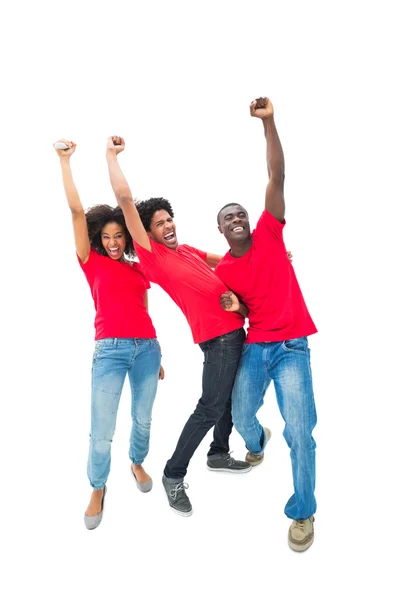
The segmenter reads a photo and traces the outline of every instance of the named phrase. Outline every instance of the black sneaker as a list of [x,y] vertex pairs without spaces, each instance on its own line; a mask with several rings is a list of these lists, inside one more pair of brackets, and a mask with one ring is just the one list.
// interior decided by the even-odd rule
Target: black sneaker
[[250,464],[246,462],[242,461],[238,461],[231,457],[230,453],[225,454],[217,454],[209,456],[207,460],[207,466],[209,470],[214,471],[223,471],[233,473],[244,473],[249,472],[252,468]]
[[182,480],[178,482],[169,482],[163,474],[162,481],[163,485],[167,495],[170,507],[177,513],[183,516],[189,517],[188,516],[192,515],[192,506],[188,497],[186,493],[186,490],[189,486]]

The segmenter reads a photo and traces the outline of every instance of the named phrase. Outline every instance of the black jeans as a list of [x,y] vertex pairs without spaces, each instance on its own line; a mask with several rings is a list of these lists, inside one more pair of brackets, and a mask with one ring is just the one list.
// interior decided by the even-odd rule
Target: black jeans
[[186,423],[178,441],[174,454],[167,463],[163,474],[169,478],[181,479],[186,475],[188,464],[195,451],[209,430],[214,426],[214,438],[207,456],[229,452],[229,437],[233,427],[231,411],[231,394],[245,336],[243,328],[201,343],[200,347],[204,354],[204,363],[202,382],[202,395],[195,410]]

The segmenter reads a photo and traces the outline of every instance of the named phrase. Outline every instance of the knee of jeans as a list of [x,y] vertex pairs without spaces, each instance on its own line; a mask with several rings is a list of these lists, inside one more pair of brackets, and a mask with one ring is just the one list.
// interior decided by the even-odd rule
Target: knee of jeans
[[314,450],[316,446],[315,440],[311,434],[311,432],[307,432],[299,428],[290,429],[285,427],[283,434],[286,441],[290,448],[301,451]]
[[105,454],[109,452],[112,441],[112,439],[102,438],[98,438],[91,436],[90,438],[90,442],[91,444],[94,448],[97,453],[101,454]]
[[133,418],[133,422],[135,426],[141,429],[150,430],[152,421],[151,417],[144,417],[139,415],[135,415]]
[[217,423],[222,416],[224,412],[224,407],[211,407],[197,406],[194,413],[199,419],[205,422]]

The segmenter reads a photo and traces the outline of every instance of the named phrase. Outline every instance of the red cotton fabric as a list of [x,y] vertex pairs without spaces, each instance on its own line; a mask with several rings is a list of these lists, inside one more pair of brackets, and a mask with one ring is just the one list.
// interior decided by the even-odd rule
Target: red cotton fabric
[[281,223],[266,210],[262,214],[252,235],[252,247],[243,257],[233,258],[229,251],[222,259],[215,271],[222,281],[236,294],[249,309],[249,325],[246,342],[250,343],[283,341],[316,333],[317,330],[309,314],[292,265],[288,258],[283,238],[283,229],[285,222]]
[[114,260],[107,256],[103,256],[91,248],[88,261],[84,264],[78,259],[80,265],[85,275],[90,287],[96,310],[95,323],[95,339],[112,338],[156,338],[156,333],[154,327],[144,304],[144,295],[150,285],[138,263],[124,263]]
[[150,239],[152,251],[146,250],[135,242],[135,248],[141,264],[146,274],[151,281],[160,285],[184,313],[192,332],[193,340],[197,344],[241,328],[245,321],[238,313],[224,311],[220,305],[220,295],[228,290],[206,263],[206,253],[186,245],[178,245],[175,251]]

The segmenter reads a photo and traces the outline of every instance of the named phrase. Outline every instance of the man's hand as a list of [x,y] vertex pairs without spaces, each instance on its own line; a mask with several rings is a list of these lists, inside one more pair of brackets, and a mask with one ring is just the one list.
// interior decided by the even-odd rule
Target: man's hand
[[162,380],[163,380],[165,375],[164,369],[163,368],[161,364],[159,372],[159,378],[157,379]]
[[234,312],[239,310],[240,308],[240,303],[236,295],[231,291],[227,291],[221,295],[220,300],[221,307],[226,311]]
[[124,150],[125,146],[125,142],[123,138],[118,136],[112,136],[107,139],[106,153],[110,153],[109,152],[114,154],[117,155]]
[[252,117],[256,117],[264,120],[272,116],[274,112],[273,106],[270,100],[264,96],[253,101],[250,106],[250,114]]
[[62,142],[68,146],[68,149],[64,150],[57,149],[55,150],[58,155],[60,158],[67,157],[69,158],[74,152],[76,148],[76,144],[71,141],[65,139],[61,139],[57,142]]
[[291,251],[287,251],[287,256],[290,262],[294,261],[293,260],[293,256]]

